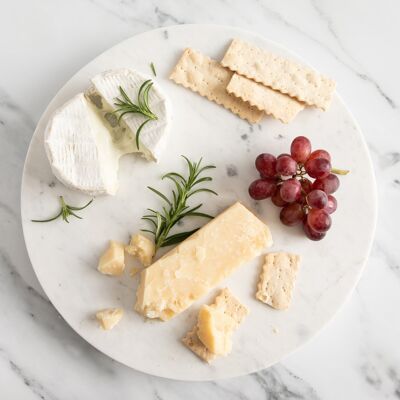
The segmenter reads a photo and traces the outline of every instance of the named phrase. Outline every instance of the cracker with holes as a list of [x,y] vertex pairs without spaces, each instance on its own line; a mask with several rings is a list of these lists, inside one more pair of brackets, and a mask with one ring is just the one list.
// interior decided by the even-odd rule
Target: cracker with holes
[[269,305],[274,308],[279,310],[286,309],[289,307],[291,300],[297,273],[300,262],[300,256],[293,254],[280,252],[282,253],[270,253],[265,256],[265,263],[264,263],[257,288],[256,297],[260,301]]
[[174,68],[169,78],[178,84],[190,89],[226,108],[236,114],[241,118],[253,123],[259,122],[265,114],[264,112],[237,97],[232,96],[225,90],[233,74],[228,68],[224,68],[216,61],[192,49],[188,48],[184,52],[177,64]]
[[315,106],[325,111],[329,107],[335,88],[335,82],[331,79],[324,76],[308,67],[255,46],[239,39],[234,39],[228,49],[221,62],[222,66],[226,67],[237,73],[273,89],[277,90],[311,106]]
[[263,85],[245,77],[234,73],[226,89],[228,93],[240,98],[254,106],[284,123],[290,123],[299,112],[304,109],[304,104],[287,95]]

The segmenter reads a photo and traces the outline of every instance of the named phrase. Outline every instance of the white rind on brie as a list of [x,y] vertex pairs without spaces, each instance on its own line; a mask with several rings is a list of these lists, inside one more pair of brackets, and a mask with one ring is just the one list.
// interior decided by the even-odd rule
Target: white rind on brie
[[146,118],[139,114],[125,114],[121,119],[119,126],[115,124],[118,122],[115,114],[111,114],[118,108],[115,106],[116,98],[121,98],[119,87],[122,87],[130,99],[137,105],[137,97],[139,89],[143,82],[151,78],[128,69],[119,69],[115,70],[106,71],[97,75],[91,79],[92,85],[86,92],[87,96],[103,115],[109,128],[113,135],[113,139],[114,145],[120,149],[125,154],[135,152],[140,152],[149,160],[158,160],[165,146],[169,121],[169,106],[166,98],[157,84],[153,81],[153,86],[149,93],[149,105],[151,110],[159,119],[148,122],[140,133],[140,149],[137,149],[135,142],[136,132],[140,125],[144,122]]
[[57,110],[46,128],[45,137],[45,149],[54,175],[66,186],[80,190],[91,195],[104,194],[115,194],[118,187],[118,161],[122,153],[112,145],[112,138],[98,115],[82,92],[74,97]]

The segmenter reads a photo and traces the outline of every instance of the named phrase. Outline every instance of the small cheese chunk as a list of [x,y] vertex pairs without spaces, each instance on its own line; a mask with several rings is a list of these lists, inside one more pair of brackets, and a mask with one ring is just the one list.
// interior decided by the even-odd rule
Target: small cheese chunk
[[257,288],[256,298],[276,309],[285,309],[289,307],[291,300],[295,281],[300,262],[300,258],[298,255],[286,253],[270,253],[265,256],[265,263],[264,263]]
[[123,309],[119,308],[111,308],[109,309],[105,309],[100,311],[96,313],[96,318],[103,330],[110,330],[119,323],[123,315]]
[[206,294],[224,279],[230,275],[241,265],[251,260],[260,254],[262,250],[272,244],[271,234],[267,226],[245,207],[238,202],[230,207],[196,232],[142,272],[140,284],[137,293],[136,310],[148,318],[159,318],[163,320],[167,320],[187,309],[197,300]]
[[153,241],[144,236],[140,234],[132,235],[131,240],[129,245],[125,247],[125,251],[129,254],[137,257],[144,266],[149,266],[155,253],[155,245]]
[[98,271],[104,274],[109,275],[117,276],[122,274],[124,270],[125,266],[125,261],[124,246],[122,243],[116,242],[111,240],[108,248],[105,253],[101,256],[98,267]]
[[217,309],[207,305],[203,305],[199,311],[198,322],[198,329],[197,334],[202,343],[206,346],[208,350],[217,355],[227,355],[232,350],[232,336],[233,330],[236,324],[232,317],[224,313],[223,310]]
[[232,348],[232,337],[234,332],[248,313],[248,309],[243,305],[232,294],[226,287],[216,298],[214,303],[211,306],[203,305],[199,312],[197,325],[182,340],[185,345],[197,355],[204,360],[208,362],[212,361],[218,355],[224,356],[230,353]]

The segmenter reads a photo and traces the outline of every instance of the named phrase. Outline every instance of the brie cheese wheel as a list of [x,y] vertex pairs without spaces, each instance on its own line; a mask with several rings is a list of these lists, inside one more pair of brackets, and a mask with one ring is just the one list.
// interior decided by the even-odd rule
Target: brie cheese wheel
[[142,153],[146,159],[157,161],[165,145],[170,116],[168,102],[161,90],[155,82],[149,92],[149,109],[159,118],[156,120],[152,120],[147,123],[140,132],[139,149],[136,146],[136,133],[138,128],[147,118],[139,114],[128,113],[124,115],[118,123],[118,114],[112,114],[118,108],[115,104],[117,98],[121,98],[120,87],[124,90],[130,99],[134,104],[138,103],[137,98],[139,89],[144,82],[150,78],[129,69],[119,69],[106,71],[97,75],[91,79],[92,85],[86,92],[87,96],[92,102],[106,121],[105,123],[113,136],[113,144],[124,154],[138,152]]
[[74,97],[55,112],[46,129],[45,136],[45,148],[54,175],[66,186],[80,190],[92,195],[108,193],[114,195],[118,187],[118,162],[122,152],[113,145],[112,137],[99,116],[84,95],[80,93]]

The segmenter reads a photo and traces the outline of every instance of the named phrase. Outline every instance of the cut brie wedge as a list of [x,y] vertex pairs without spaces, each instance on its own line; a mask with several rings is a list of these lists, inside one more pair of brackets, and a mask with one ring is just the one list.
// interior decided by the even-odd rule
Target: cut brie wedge
[[169,113],[167,99],[155,82],[149,92],[149,105],[151,110],[159,119],[148,122],[140,133],[140,145],[138,150],[135,143],[136,133],[139,127],[147,118],[139,114],[128,113],[124,115],[118,124],[118,114],[113,114],[118,108],[115,104],[117,98],[121,98],[120,87],[123,89],[133,103],[138,104],[137,98],[140,87],[149,78],[134,71],[129,69],[120,69],[114,70],[106,71],[97,75],[91,79],[92,85],[87,91],[86,94],[106,121],[106,125],[112,134],[114,144],[123,154],[135,152],[140,152],[149,160],[157,161],[165,145],[169,120]]
[[169,126],[169,112],[166,98],[155,84],[149,92],[149,107],[157,116],[158,120],[152,120],[143,127],[140,136],[140,146],[137,150],[135,138],[137,129],[145,119],[141,114],[126,114],[118,122],[118,113],[113,113],[116,109],[115,102],[117,97],[121,97],[119,87],[122,87],[133,102],[137,104],[137,96],[140,87],[148,78],[128,69],[119,69],[105,72],[95,76],[92,80],[92,84],[85,94],[81,93],[77,95],[61,107],[55,112],[46,129],[45,136],[45,147],[54,175],[66,186],[83,191],[91,195],[108,194],[115,194],[118,188],[118,169],[120,157],[125,154],[138,152],[144,155],[146,159],[157,161],[165,145],[167,133]]

